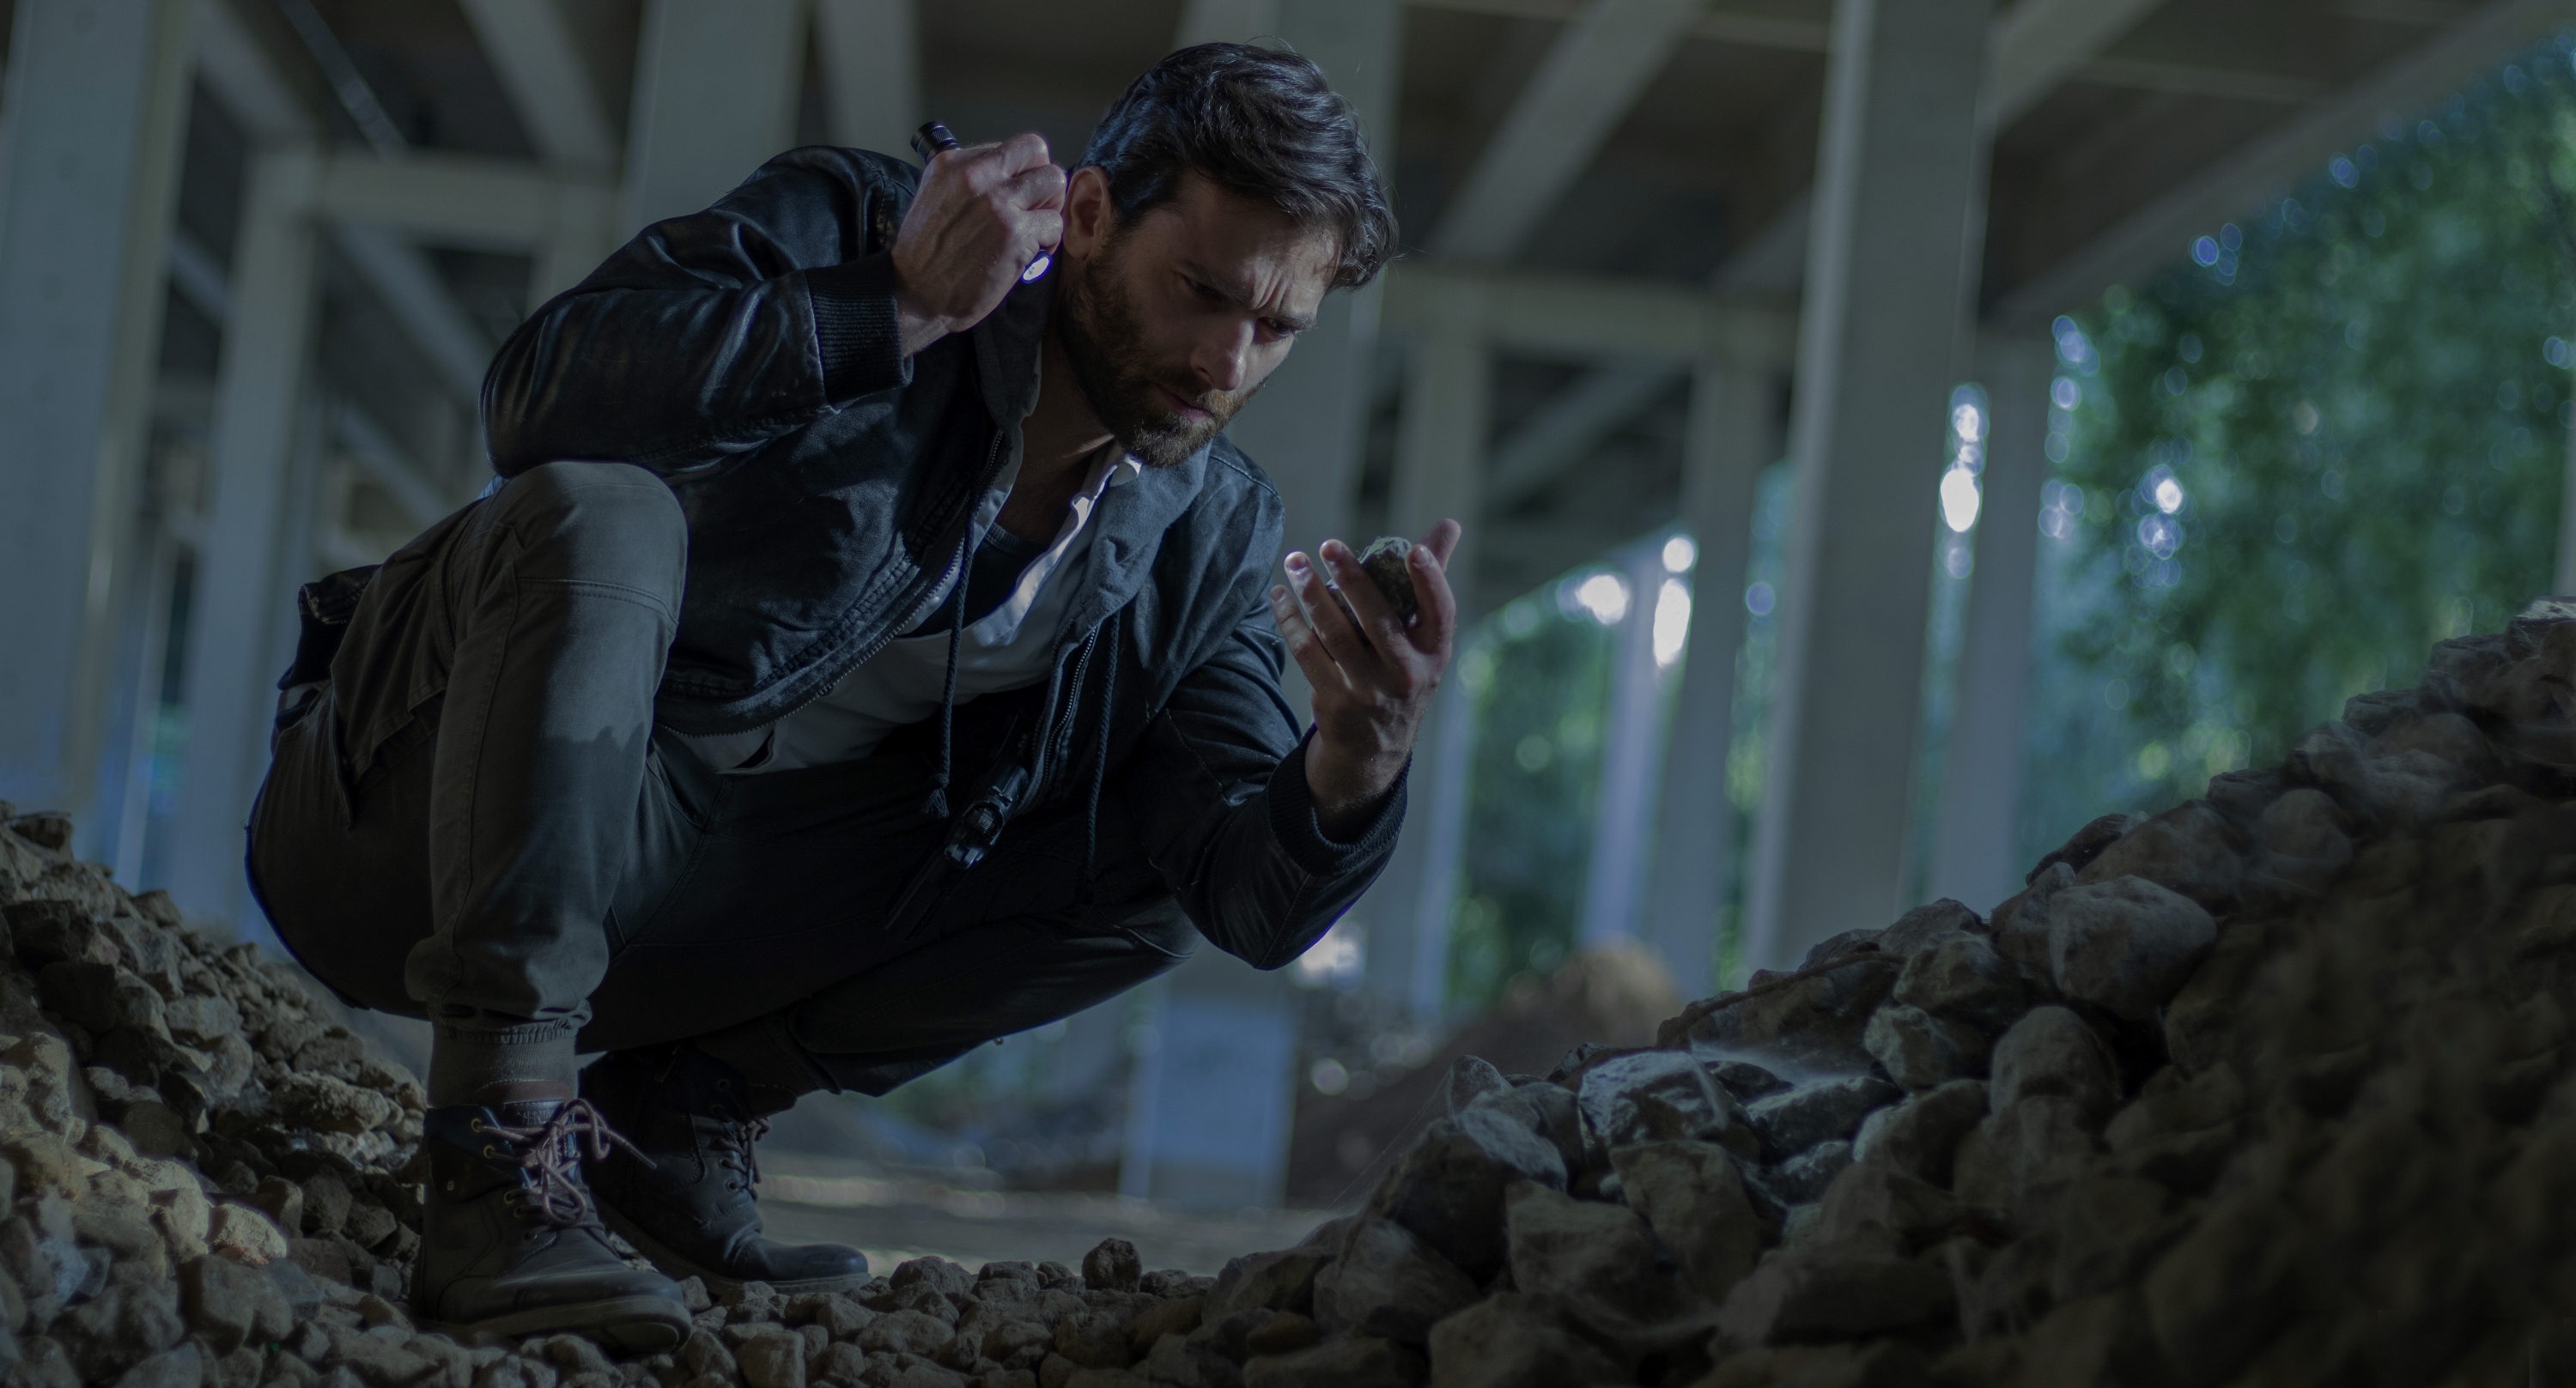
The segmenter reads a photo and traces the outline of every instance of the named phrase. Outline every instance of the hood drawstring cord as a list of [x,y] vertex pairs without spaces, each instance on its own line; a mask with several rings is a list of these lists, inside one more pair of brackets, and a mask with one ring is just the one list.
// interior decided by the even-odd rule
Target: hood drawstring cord
[[1097,860],[1099,810],[1108,768],[1115,705],[1114,700],[1118,658],[1116,634],[1123,609],[1103,621],[1101,646],[1105,647],[1098,715],[1097,743],[1088,792],[1085,825],[1085,858],[1076,898],[1077,907],[1086,907],[1092,903]]
[[966,624],[967,598],[972,557],[971,530],[959,540],[957,563],[950,604],[952,617],[949,634],[940,708],[940,730],[938,754],[931,788],[923,804],[923,813],[945,821],[951,814],[946,792],[951,781],[953,757],[953,715],[963,633]]

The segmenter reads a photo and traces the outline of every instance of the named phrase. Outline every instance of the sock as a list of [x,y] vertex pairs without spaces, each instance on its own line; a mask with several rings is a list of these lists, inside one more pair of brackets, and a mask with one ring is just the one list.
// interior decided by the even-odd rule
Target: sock
[[434,1107],[562,1101],[576,1097],[575,1041],[569,1033],[551,1039],[495,1041],[488,1034],[464,1035],[442,1026],[434,1032],[427,1101]]

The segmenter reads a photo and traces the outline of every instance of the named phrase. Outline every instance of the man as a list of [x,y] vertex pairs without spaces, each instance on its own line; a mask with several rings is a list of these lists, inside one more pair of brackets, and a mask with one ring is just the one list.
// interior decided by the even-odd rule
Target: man
[[[1414,730],[1449,657],[1455,607],[1441,568],[1458,534],[1446,521],[1414,549],[1410,625],[1334,540],[1266,583],[1283,516],[1266,478],[1218,432],[1280,362],[1329,289],[1367,283],[1393,248],[1393,219],[1348,107],[1301,57],[1211,44],[1164,59],[1113,105],[1069,178],[1036,135],[938,155],[925,170],[859,150],[804,149],[776,158],[707,212],[654,225],[514,333],[484,387],[497,487],[373,571],[317,584],[251,834],[253,885],[285,942],[350,1002],[431,1019],[428,1210],[413,1299],[437,1323],[513,1335],[573,1329],[637,1349],[675,1344],[689,1322],[669,1275],[835,1289],[868,1276],[855,1250],[767,1242],[752,1202],[753,1146],[768,1116],[816,1088],[880,1093],[981,1043],[1085,1008],[1176,965],[1196,932],[1263,969],[1297,957],[1373,879],[1395,837]],[[1302,739],[1278,690],[1282,645],[1314,686],[1315,724]],[[608,1250],[603,1216],[662,1271],[632,1271]]]

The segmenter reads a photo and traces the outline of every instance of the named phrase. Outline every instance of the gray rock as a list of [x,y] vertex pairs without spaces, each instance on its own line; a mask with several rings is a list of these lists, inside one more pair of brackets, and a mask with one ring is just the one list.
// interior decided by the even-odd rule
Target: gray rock
[[1314,1283],[1319,1271],[1334,1257],[1334,1251],[1310,1238],[1308,1245],[1297,1249],[1241,1255],[1227,1263],[1203,1306],[1203,1316],[1212,1322],[1231,1314],[1254,1309],[1301,1313],[1311,1310]]
[[1875,1245],[1822,1244],[1772,1258],[1736,1287],[1719,1310],[1719,1331],[1729,1345],[1748,1348],[1775,1344],[1855,1339],[1906,1332],[1940,1322],[1955,1313],[1950,1281],[1935,1269],[1911,1259],[1888,1256]]
[[147,1356],[115,1380],[115,1388],[199,1388],[204,1379],[206,1363],[197,1346],[191,1343],[184,1343],[171,1349]]
[[2157,1181],[2115,1172],[2089,1171],[2070,1182],[2054,1229],[2056,1252],[2050,1292],[2060,1303],[2133,1286],[2156,1256],[2190,1228],[2192,1220],[2173,1191]]
[[1945,1018],[1966,1023],[1989,1033],[2002,1030],[2031,1005],[2030,988],[2019,968],[1982,935],[1955,933],[1928,944],[1909,959],[1893,991],[1894,1000]]
[[780,1326],[767,1332],[750,1337],[734,1351],[744,1382],[751,1388],[805,1388],[806,1347],[802,1337]]
[[1909,1090],[1926,1090],[1955,1079],[1976,1077],[1984,1071],[1990,1043],[1986,1035],[1972,1025],[1939,1017],[1916,1007],[1894,1004],[1882,1007],[1873,1017],[1864,1039],[1870,1054],[1896,1083]]
[[1317,1275],[1314,1291],[1314,1318],[1328,1333],[1376,1336],[1416,1346],[1427,1342],[1433,1324],[1473,1304],[1480,1295],[1478,1285],[1402,1226],[1383,1218],[1360,1224],[1337,1259]]
[[1135,1291],[1142,1274],[1141,1260],[1133,1242],[1113,1237],[1103,1240],[1083,1256],[1082,1271],[1086,1286],[1090,1288],[1120,1291]]
[[1951,1183],[1953,1158],[1960,1144],[1988,1113],[1987,1085],[1983,1081],[1962,1078],[1909,1098],[1901,1104],[1875,1111],[1863,1122],[1853,1148],[1855,1162],[1886,1166],[1945,1188]]
[[1761,1251],[1762,1229],[1732,1154],[1713,1143],[1679,1141],[1643,1144],[1614,1149],[1611,1155],[1628,1205],[1644,1218],[1656,1237],[1676,1258],[1692,1288],[1712,1301],[1718,1300],[1752,1268]]
[[1836,934],[1814,945],[1800,961],[1797,969],[1804,970],[1834,960],[1877,951],[1880,931],[1871,929],[1855,929]]
[[1819,1200],[1833,1179],[1852,1163],[1852,1144],[1840,1139],[1818,1144],[1773,1166],[1746,1173],[1747,1184],[1779,1210]]
[[1472,1101],[1486,1093],[1507,1090],[1511,1087],[1500,1070],[1489,1062],[1474,1056],[1460,1056],[1451,1066],[1443,1086],[1446,1111],[1453,1116],[1461,1111]]
[[1760,1099],[1746,1108],[1747,1119],[1763,1141],[1765,1152],[1775,1159],[1785,1158],[1827,1140],[1851,1137],[1866,1113],[1902,1098],[1904,1091],[1888,1081],[1866,1073],[1808,1082],[1794,1090]]
[[1733,1096],[1718,1085],[1698,1059],[1678,1051],[1645,1051],[1599,1062],[1583,1075],[1577,1101],[1589,1129],[1604,1145],[1615,1147],[1638,1142],[1686,1139],[1721,1141],[1751,1151],[1756,1144],[1742,1109]]
[[2052,1006],[2033,1010],[1999,1039],[1994,1048],[1988,1092],[1990,1112],[2000,1113],[2026,1097],[2057,1095],[2073,1102],[2080,1121],[2088,1129],[2099,1126],[2119,1100],[2117,1073],[2111,1054],[2095,1032],[2071,1009]]
[[1954,1160],[1953,1189],[1964,1206],[1999,1213],[2024,1224],[2037,1224],[2053,1213],[2066,1185],[2095,1157],[2097,1146],[2081,1119],[2074,1099],[2045,1095],[2025,1098],[1986,1117],[1959,1146]]
[[1962,1207],[1937,1185],[1883,1164],[1867,1163],[1848,1166],[1831,1182],[1821,1198],[1820,1223],[1813,1236],[1827,1242],[1860,1239],[1883,1241],[1896,1252],[1909,1252],[1948,1233],[1961,1217]]
[[2178,992],[2215,943],[2216,925],[2208,911],[2195,901],[2143,877],[2125,876],[2070,888],[2050,900],[2050,964],[2057,987],[2067,995],[2132,1020],[2148,1020]]
[[293,1327],[293,1311],[279,1285],[263,1273],[216,1255],[201,1255],[182,1265],[178,1275],[183,1314],[190,1328],[205,1339],[216,1355],[227,1355],[247,1343],[262,1344],[283,1339]]
[[2077,874],[2078,885],[2106,883],[2134,875],[2195,901],[2211,912],[2225,909],[2236,900],[2242,881],[2244,844],[2235,828],[2206,801],[2191,801],[2156,815],[2117,840]]
[[1726,1058],[1705,1061],[1713,1078],[1740,1102],[1745,1102],[1789,1089],[1791,1084],[1764,1067],[1745,1061]]
[[[954,1338],[953,1324],[917,1310],[905,1309],[879,1314],[860,1331],[856,1341],[864,1350],[929,1355]],[[1066,1328],[1086,1316],[1097,1317],[1102,1313],[1086,1312],[1079,1316],[1067,1316],[1057,1325],[1059,1351],[1065,1342]],[[1124,1320],[1109,1317],[1119,1349],[1119,1363],[1124,1364]]]
[[1990,938],[1996,950],[2036,977],[2047,978],[2050,966],[2048,903],[2060,892],[2075,885],[2076,871],[2063,862],[2053,862],[2037,870],[2026,889],[1998,906],[1992,916]]
[[2301,1292],[2300,1257],[2305,1246],[2301,1219],[2267,1192],[2249,1192],[2217,1205],[2148,1272],[2144,1285],[2147,1314],[2158,1343],[2189,1382],[2225,1382],[2268,1341],[2277,1327],[2297,1309]]
[[1954,899],[1943,898],[1911,910],[1880,934],[1876,944],[1880,953],[1902,960],[1909,960],[1924,949],[1960,934],[1982,934],[1986,924],[1971,908]]
[[1560,1085],[1543,1081],[1480,1094],[1471,1102],[1471,1107],[1490,1110],[1517,1123],[1556,1147],[1568,1173],[1579,1169],[1585,1162],[1585,1143],[1582,1120],[1574,1093]]
[[1369,1210],[1407,1227],[1433,1249],[1480,1282],[1503,1262],[1502,1212],[1504,1190],[1516,1181],[1530,1181],[1550,1190],[1563,1190],[1568,1179],[1565,1164],[1556,1146],[1500,1113],[1472,1106],[1462,1114],[1433,1121],[1372,1194]]
[[1851,956],[1821,974],[1714,1009],[1693,1024],[1686,1038],[1697,1053],[1748,1058],[1789,1069],[1828,1072],[1863,1071],[1871,1063],[1861,1040],[1871,1012],[1888,996],[1900,967],[1898,961],[1873,951]]
[[169,1281],[119,1272],[94,1296],[63,1313],[52,1325],[52,1336],[61,1342],[85,1383],[107,1382],[148,1356],[176,1345],[186,1335],[186,1325],[180,1314],[176,1286]]
[[1596,1345],[1556,1324],[1544,1302],[1507,1291],[1458,1313],[1433,1328],[1429,1342],[1431,1383],[1438,1388],[1547,1388],[1619,1382],[1628,1371]]
[[1510,1269],[1516,1290],[1556,1301],[1595,1329],[1615,1336],[1625,1329],[1671,1317],[1682,1307],[1678,1286],[1656,1267],[1655,1241],[1644,1218],[1624,1205],[1580,1200],[1553,1191],[1525,1187],[1513,1193],[1507,1217]]
[[2264,810],[2256,823],[2256,837],[2266,851],[2264,870],[2275,883],[2298,893],[2324,890],[2350,862],[2354,853],[2346,814],[2334,800],[2317,789],[2304,787],[2287,791]]
[[1287,1354],[1256,1356],[1245,1365],[1244,1388],[1414,1388],[1423,1381],[1424,1368],[1421,1356],[1410,1348],[1384,1339],[1358,1338],[1328,1341]]
[[2132,813],[2114,812],[2096,818],[2080,828],[2058,848],[2043,856],[2025,876],[2025,885],[2035,885],[2057,865],[2064,864],[2070,873],[2082,870],[2113,844],[2144,822],[2144,817]]

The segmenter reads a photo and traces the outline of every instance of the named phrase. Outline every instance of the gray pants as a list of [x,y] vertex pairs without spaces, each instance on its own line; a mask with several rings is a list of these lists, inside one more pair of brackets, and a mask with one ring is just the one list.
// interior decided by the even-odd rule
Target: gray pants
[[[755,1029],[778,1051],[776,1066],[753,1080],[803,1089],[825,1082],[878,1094],[981,1043],[1080,1011],[1175,966],[1196,938],[1110,796],[1099,825],[1099,872],[1082,892],[1086,840],[1079,807],[1036,808],[1014,821],[999,850],[908,940],[884,927],[889,907],[946,829],[921,811],[930,766],[915,752],[763,776],[714,776],[652,714],[686,572],[686,528],[673,494],[647,471],[619,464],[563,462],[537,467],[435,527],[388,561],[365,592],[321,696],[282,725],[251,823],[251,884],[280,936],[314,974],[355,1004],[432,1019],[441,1035],[478,1045],[577,1041],[583,1050],[611,1050]],[[752,1069],[738,1040],[725,1054]]]

